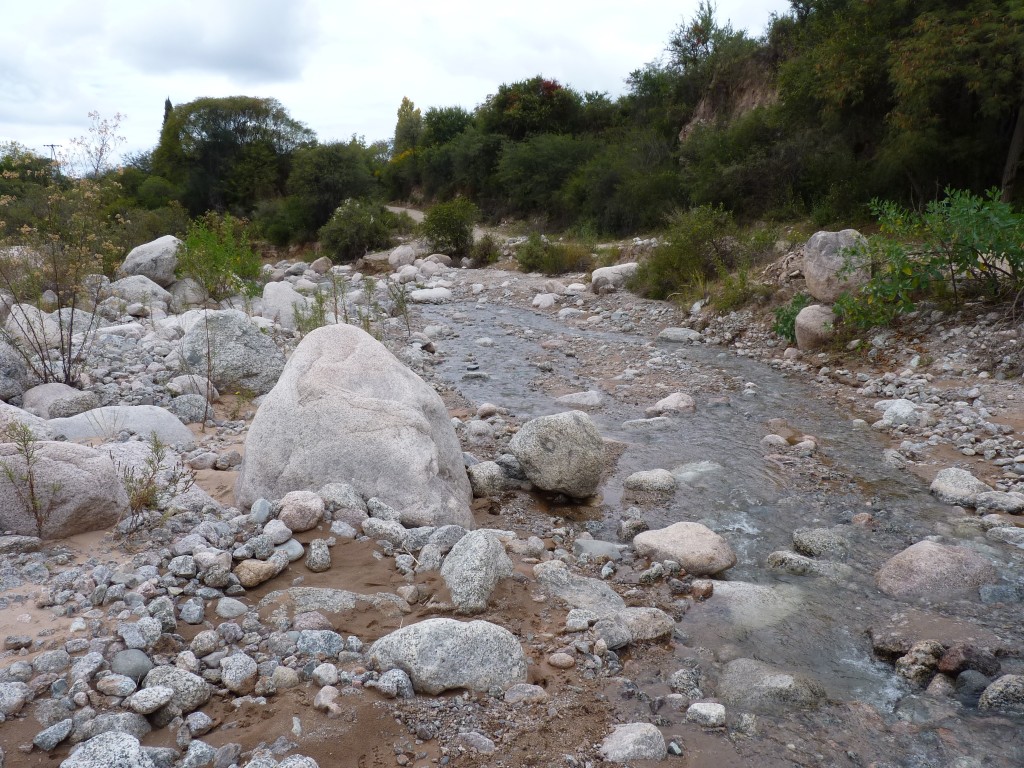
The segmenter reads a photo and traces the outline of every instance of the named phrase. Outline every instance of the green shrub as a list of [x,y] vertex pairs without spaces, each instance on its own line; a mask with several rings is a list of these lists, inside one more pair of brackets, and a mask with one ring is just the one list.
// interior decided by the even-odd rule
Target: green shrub
[[735,268],[737,252],[736,227],[731,214],[720,206],[703,205],[686,211],[678,211],[669,218],[669,229],[663,243],[655,248],[648,258],[641,263],[630,283],[630,289],[641,295],[658,299],[664,299],[688,289],[725,270]]
[[188,276],[198,281],[214,299],[224,298],[242,290],[246,281],[254,281],[259,277],[261,265],[260,258],[250,245],[248,222],[230,215],[210,212],[192,221],[188,227],[183,246],[179,251],[177,272],[180,277]]
[[455,258],[468,257],[473,241],[473,225],[479,218],[479,208],[467,199],[461,197],[448,202],[436,204],[426,215],[423,224],[423,232],[431,248]]
[[397,217],[379,203],[356,199],[347,199],[338,207],[329,221],[320,229],[319,237],[324,253],[336,263],[350,262],[363,257],[366,253],[387,248],[391,245]]
[[478,268],[493,264],[499,261],[501,257],[501,250],[496,241],[490,234],[486,234],[478,241],[473,244],[470,253],[470,259],[474,268]]
[[797,292],[788,303],[775,308],[775,322],[772,329],[776,334],[792,343],[796,343],[795,328],[795,320],[800,311],[811,303],[811,298],[807,293]]
[[930,202],[923,213],[910,212],[896,203],[874,200],[871,204],[871,212],[879,221],[880,233],[869,238],[866,246],[848,254],[850,267],[869,265],[874,276],[859,291],[841,298],[836,304],[837,314],[847,323],[863,327],[886,324],[900,314],[913,311],[918,300],[924,297],[948,298],[956,306],[969,297],[981,297],[993,300],[1012,298],[1018,301],[1024,286],[1024,214],[1015,213],[1010,205],[999,200],[999,190],[993,189],[983,198],[966,191],[946,189],[944,199]]
[[547,275],[555,275],[579,271],[588,271],[593,268],[593,255],[590,248],[585,243],[569,242],[549,242],[536,232],[530,234],[527,240],[518,247],[516,257],[523,272],[540,272]]

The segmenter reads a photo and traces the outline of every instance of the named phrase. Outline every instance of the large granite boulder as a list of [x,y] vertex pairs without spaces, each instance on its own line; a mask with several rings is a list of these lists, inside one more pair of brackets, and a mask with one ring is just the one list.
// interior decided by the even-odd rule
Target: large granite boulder
[[6,401],[21,395],[24,391],[27,383],[27,369],[22,354],[4,339],[0,338],[0,400]]
[[171,296],[169,292],[149,278],[143,275],[135,275],[122,278],[110,284],[109,289],[110,293],[128,303],[140,303],[146,306],[159,302],[166,305],[170,302]]
[[590,286],[593,293],[610,293],[624,287],[628,281],[636,272],[639,264],[635,262],[630,262],[596,269],[592,272]]
[[83,440],[95,438],[105,440],[115,437],[123,431],[148,439],[154,432],[165,445],[178,445],[187,450],[195,447],[195,436],[173,413],[161,407],[152,405],[133,406],[105,406],[93,409],[68,417],[51,419],[47,422],[58,434],[62,434],[70,440]]
[[586,413],[575,410],[536,418],[526,423],[510,441],[509,450],[520,463],[528,479],[539,489],[561,493],[574,498],[586,498],[595,495],[604,465],[604,445],[597,427]]
[[397,510],[406,526],[474,525],[469,507],[471,492],[460,446],[442,400],[435,391],[368,334],[354,326],[338,324],[316,329],[303,339],[288,362],[278,382],[260,406],[247,435],[244,460],[236,489],[237,504],[248,507],[259,498],[277,499],[294,490],[316,490],[331,482],[352,484],[363,498],[375,497]]
[[222,392],[245,389],[257,394],[266,394],[275,385],[284,365],[284,357],[271,338],[262,332],[257,324],[242,311],[231,309],[214,311],[192,310],[182,317],[182,324],[186,329],[180,343],[181,360],[188,373],[206,376]]
[[401,669],[407,673],[416,691],[436,695],[446,690],[463,688],[475,691],[486,691],[495,686],[503,688],[527,681],[527,663],[521,644],[513,634],[504,628],[485,621],[462,622],[445,618],[432,618],[397,630],[379,639],[370,647],[370,660],[382,670]]
[[861,246],[867,241],[857,230],[848,229],[837,232],[819,231],[810,238],[804,248],[804,260],[803,271],[808,291],[817,301],[829,304],[834,303],[841,293],[854,290],[868,281],[870,274],[866,267],[861,266],[848,272],[843,271],[848,259],[847,250]]
[[150,242],[138,246],[130,251],[117,272],[119,277],[144,276],[161,287],[168,288],[175,280],[175,273],[178,261],[177,252],[182,243],[178,238],[172,235],[166,235]]
[[33,491],[29,489],[29,474],[24,448],[12,443],[0,443],[0,495],[0,529],[11,530],[19,534],[51,539],[63,538],[87,531],[109,528],[128,512],[128,499],[121,480],[110,457],[87,446],[62,442],[39,441],[32,444],[31,474]]
[[51,382],[32,387],[23,393],[23,408],[30,413],[45,419],[59,418],[73,416],[100,406],[99,398],[94,392],[84,391],[59,382]]
[[297,327],[295,315],[296,306],[302,311],[308,311],[310,300],[301,294],[288,282],[268,282],[264,287],[262,298],[262,316],[277,323],[286,329],[293,329]]
[[817,304],[813,304],[800,310],[795,319],[795,335],[798,349],[805,351],[815,350],[825,346],[830,342],[835,332],[836,315],[830,307]]
[[994,565],[982,554],[966,547],[946,545],[931,541],[925,540],[916,543],[889,559],[876,574],[876,584],[882,592],[897,598],[928,598],[934,601],[942,601],[976,593],[980,586],[998,581],[999,575]]

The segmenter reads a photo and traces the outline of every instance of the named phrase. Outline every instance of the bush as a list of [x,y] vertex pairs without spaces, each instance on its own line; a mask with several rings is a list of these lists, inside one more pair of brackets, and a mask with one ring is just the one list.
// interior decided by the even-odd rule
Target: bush
[[470,254],[471,263],[474,268],[478,268],[493,264],[499,261],[501,257],[501,251],[496,241],[490,234],[486,234],[472,246]]
[[189,225],[183,245],[178,254],[178,275],[191,277],[199,282],[213,299],[221,299],[243,290],[245,281],[254,281],[259,277],[261,265],[259,257],[250,245],[248,222],[230,215],[210,212],[196,219]]
[[397,217],[386,209],[382,204],[358,199],[347,199],[337,208],[329,221],[320,229],[319,237],[324,253],[336,263],[350,262],[363,257],[366,253],[387,248],[392,244],[393,232],[397,224]]
[[536,233],[531,233],[527,240],[518,247],[516,257],[522,270],[528,272],[540,272],[547,275],[555,275],[578,271],[588,271],[593,268],[593,256],[589,247],[585,244],[572,242],[566,243],[550,243]]
[[775,322],[772,329],[776,334],[792,343],[796,343],[795,328],[795,320],[800,311],[811,303],[811,298],[807,293],[797,292],[787,304],[777,307],[774,312]]
[[840,298],[835,309],[845,322],[864,327],[888,323],[898,314],[913,311],[919,298],[929,296],[949,299],[958,306],[964,298],[979,296],[991,300],[1011,298],[1019,302],[1024,285],[1024,214],[1014,213],[1010,205],[1000,201],[998,189],[990,190],[984,198],[966,191],[947,189],[943,200],[930,202],[923,213],[912,212],[894,203],[875,200],[871,203],[872,214],[879,219],[880,233],[870,238],[866,246],[849,255],[851,264],[869,264],[874,277],[857,292]]
[[735,268],[737,261],[736,227],[731,214],[722,208],[706,205],[675,213],[670,217],[669,230],[665,239],[640,266],[630,282],[630,289],[641,295],[658,299],[665,299],[688,288],[701,284],[721,271]]
[[423,224],[423,232],[432,249],[456,258],[468,256],[473,242],[473,226],[479,217],[479,209],[466,198],[458,198],[449,202],[436,204],[426,215]]

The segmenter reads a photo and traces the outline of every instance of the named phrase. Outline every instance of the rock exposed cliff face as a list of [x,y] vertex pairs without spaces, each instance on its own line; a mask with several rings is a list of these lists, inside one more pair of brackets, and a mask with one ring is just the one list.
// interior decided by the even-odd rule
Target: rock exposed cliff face
[[730,71],[727,77],[717,73],[707,91],[698,103],[691,118],[680,130],[679,139],[681,143],[686,141],[698,127],[722,122],[731,123],[758,108],[774,105],[780,98],[772,70],[765,62],[750,61],[743,64],[737,72]]

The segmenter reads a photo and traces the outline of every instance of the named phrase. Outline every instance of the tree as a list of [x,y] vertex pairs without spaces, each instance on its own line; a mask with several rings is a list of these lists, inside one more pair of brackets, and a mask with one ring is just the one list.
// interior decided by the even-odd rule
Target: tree
[[124,143],[127,139],[119,133],[120,124],[126,116],[118,112],[110,118],[101,118],[100,112],[92,111],[87,114],[90,119],[89,134],[69,140],[70,149],[62,158],[65,174],[97,178],[113,168],[113,163],[117,146]]
[[398,156],[407,151],[415,150],[418,145],[423,128],[422,118],[420,110],[416,108],[413,102],[404,96],[398,110],[393,145],[393,154]]
[[480,126],[485,133],[497,133],[517,141],[539,133],[573,133],[579,131],[582,123],[583,99],[577,92],[553,80],[538,76],[511,84],[504,84],[478,108],[477,117]]
[[301,148],[294,153],[291,172],[287,182],[287,191],[295,200],[295,208],[303,219],[296,223],[295,237],[302,240],[314,239],[317,231],[326,224],[344,199],[368,197],[374,186],[374,181],[370,168],[371,158],[367,149],[358,139],[354,138],[348,142],[338,142]]
[[459,106],[450,107],[432,107],[428,109],[423,119],[423,129],[421,137],[421,146],[428,147],[442,145],[451,141],[469,127],[472,123],[473,117],[468,111]]
[[248,213],[259,199],[282,193],[287,179],[291,153],[300,147],[310,145],[316,140],[313,132],[301,123],[291,118],[277,99],[235,96],[222,98],[202,98],[173,108],[161,132],[160,141],[153,155],[153,171],[179,187],[183,204],[194,215],[210,210],[233,209]]

